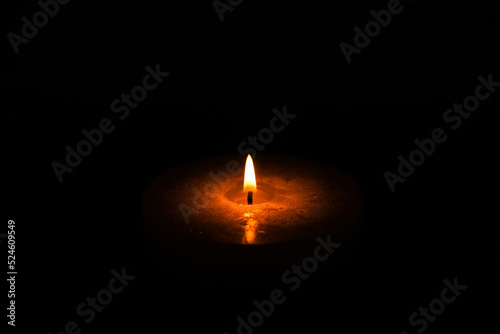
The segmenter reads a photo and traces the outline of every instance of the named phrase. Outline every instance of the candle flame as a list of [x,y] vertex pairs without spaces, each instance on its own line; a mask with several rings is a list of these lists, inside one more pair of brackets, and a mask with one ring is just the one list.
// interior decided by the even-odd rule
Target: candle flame
[[250,154],[248,154],[246,161],[245,167],[244,180],[244,186],[243,188],[244,192],[252,191],[254,192],[257,190],[255,173],[253,161]]

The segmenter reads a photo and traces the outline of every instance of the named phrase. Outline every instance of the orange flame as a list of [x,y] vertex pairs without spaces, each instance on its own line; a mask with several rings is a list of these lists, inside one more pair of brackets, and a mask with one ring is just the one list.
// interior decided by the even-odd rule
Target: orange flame
[[244,182],[244,186],[243,188],[244,192],[252,191],[254,192],[257,190],[255,173],[253,161],[250,154],[248,154],[246,161],[245,167]]

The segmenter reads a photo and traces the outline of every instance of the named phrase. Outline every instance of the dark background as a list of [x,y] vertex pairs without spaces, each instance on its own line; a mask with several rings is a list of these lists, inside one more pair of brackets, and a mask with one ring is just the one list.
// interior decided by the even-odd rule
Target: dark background
[[[495,328],[498,305],[495,243],[496,239],[498,112],[500,93],[496,92],[454,132],[442,119],[443,111],[474,93],[478,76],[493,73],[493,80],[499,81],[500,34],[498,1],[455,1],[438,5],[429,1],[403,1],[404,10],[347,65],[338,44],[342,41],[353,44],[354,28],[371,20],[370,11],[386,8],[387,1],[327,3],[244,1],[220,21],[210,1],[177,1],[170,4],[131,2],[108,4],[72,0],[15,55],[8,39],[4,37],[2,97],[3,233],[10,218],[16,221],[17,303],[17,330],[34,329],[43,333],[59,333],[70,319],[81,324],[82,333],[121,332],[135,331],[140,333],[179,332],[236,333],[236,316],[246,316],[253,308],[251,301],[266,299],[273,288],[283,288],[279,275],[270,275],[252,284],[220,284],[210,279],[211,272],[192,274],[150,257],[142,234],[140,198],[147,183],[158,174],[179,164],[221,154],[236,154],[239,143],[268,125],[274,107],[298,115],[264,150],[268,153],[295,155],[331,165],[350,175],[364,191],[366,201],[362,240],[357,248],[345,258],[329,262],[301,286],[255,333],[313,333],[324,332],[358,333],[416,331],[408,323],[408,316],[440,295],[444,279],[457,280],[469,288],[428,327],[426,333],[445,333],[459,330],[481,332]],[[435,127],[444,127],[449,138],[392,194],[382,174],[388,170],[396,172],[399,155],[407,156],[415,147],[412,140],[427,138]],[[55,160],[64,162],[66,145],[75,146],[83,137],[81,130],[95,128],[103,117],[110,117],[117,128],[59,184],[50,164]],[[112,270],[124,267],[137,277],[88,326],[75,313],[76,306],[108,285]],[[111,111],[110,103],[142,82],[146,67],[158,65],[172,74],[121,122]],[[3,11],[4,35],[11,31],[20,34],[23,16],[30,18],[39,8],[35,1],[8,1]]]

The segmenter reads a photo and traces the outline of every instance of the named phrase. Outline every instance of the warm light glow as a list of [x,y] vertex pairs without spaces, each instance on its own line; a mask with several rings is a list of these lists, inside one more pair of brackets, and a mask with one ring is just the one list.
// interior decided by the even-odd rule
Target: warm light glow
[[253,219],[252,219],[248,221],[246,226],[245,227],[245,233],[244,242],[248,244],[253,244],[255,240],[256,234],[257,222]]
[[250,154],[248,154],[246,161],[245,167],[244,182],[243,190],[246,192],[251,191],[255,192],[257,188],[256,185],[256,180],[254,166],[253,161]]
[[245,227],[245,234],[243,239],[243,243],[249,244],[253,244],[256,236],[257,222],[254,218],[254,216],[253,212],[248,212],[243,215],[246,222]]

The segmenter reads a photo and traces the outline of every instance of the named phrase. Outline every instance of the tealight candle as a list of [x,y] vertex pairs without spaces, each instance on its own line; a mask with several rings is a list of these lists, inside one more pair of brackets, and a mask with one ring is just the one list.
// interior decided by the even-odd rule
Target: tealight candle
[[245,270],[256,270],[274,267],[302,255],[313,246],[318,236],[330,235],[333,242],[348,243],[358,230],[364,201],[362,192],[350,177],[328,166],[299,158],[287,156],[259,154],[254,160],[248,155],[244,169],[234,162],[243,159],[239,156],[222,156],[177,166],[155,178],[146,188],[143,197],[143,207],[146,232],[158,247],[201,265],[226,267]]

